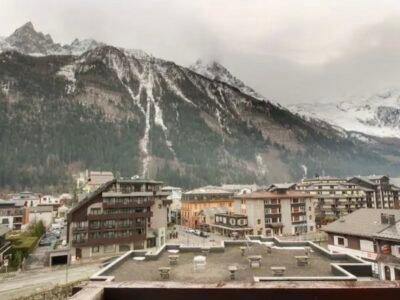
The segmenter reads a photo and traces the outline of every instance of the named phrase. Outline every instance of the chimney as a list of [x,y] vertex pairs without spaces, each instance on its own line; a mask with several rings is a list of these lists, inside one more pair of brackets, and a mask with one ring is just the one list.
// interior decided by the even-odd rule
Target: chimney
[[388,221],[388,216],[386,214],[382,213],[381,214],[381,224],[388,224],[389,220]]
[[388,221],[390,222],[388,222],[390,225],[394,225],[395,223],[395,215],[388,215]]
[[381,224],[385,224],[394,225],[395,223],[395,215],[391,214],[392,215],[381,213]]

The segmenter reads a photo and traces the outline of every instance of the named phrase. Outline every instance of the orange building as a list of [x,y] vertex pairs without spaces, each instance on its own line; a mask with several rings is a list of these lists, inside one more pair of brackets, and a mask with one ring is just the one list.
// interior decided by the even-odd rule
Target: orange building
[[228,191],[216,188],[206,188],[197,189],[187,192],[182,195],[181,206],[181,225],[192,228],[198,228],[200,225],[200,221],[199,214],[201,210],[205,208],[216,207],[227,207],[228,211],[232,211],[233,207],[233,192],[228,192]]

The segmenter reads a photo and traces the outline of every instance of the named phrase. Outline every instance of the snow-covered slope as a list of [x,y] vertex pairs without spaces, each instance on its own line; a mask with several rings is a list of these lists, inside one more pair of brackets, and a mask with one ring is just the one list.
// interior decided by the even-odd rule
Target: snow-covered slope
[[374,94],[369,96],[354,96],[342,98],[337,101],[330,101],[325,103],[319,102],[293,105],[288,108],[293,112],[309,118],[319,119],[343,128],[349,131],[355,131],[370,135],[382,137],[395,137],[400,138],[400,90],[392,89],[392,90]]
[[264,97],[255,91],[250,87],[246,85],[239,79],[234,76],[223,66],[219,63],[215,61],[208,62],[206,63],[201,60],[198,60],[188,68],[197,73],[210,79],[219,81],[230,85],[239,89],[243,93],[253,97],[254,98],[260,100],[266,100]]
[[15,50],[15,48],[10,45],[6,40],[5,38],[1,37],[0,38],[0,52],[1,52],[9,50]]

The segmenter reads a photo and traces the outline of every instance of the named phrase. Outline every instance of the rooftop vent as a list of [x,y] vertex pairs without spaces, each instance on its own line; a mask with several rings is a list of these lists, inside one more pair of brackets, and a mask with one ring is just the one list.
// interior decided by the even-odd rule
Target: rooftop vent
[[395,215],[390,215],[382,213],[381,216],[381,224],[385,224],[394,225],[395,223]]

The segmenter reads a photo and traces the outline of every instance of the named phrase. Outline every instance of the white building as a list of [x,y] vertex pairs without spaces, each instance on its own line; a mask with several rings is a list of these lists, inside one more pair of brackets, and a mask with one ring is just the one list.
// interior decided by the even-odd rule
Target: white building
[[36,222],[42,221],[45,226],[45,227],[49,227],[52,224],[54,216],[53,207],[51,206],[38,206],[36,207],[32,207],[27,209],[28,211],[29,224],[38,223]]
[[271,192],[265,191],[235,196],[234,199],[234,213],[244,215],[248,217],[248,226],[252,228],[255,234],[268,236],[279,235],[288,235],[303,234],[316,231],[315,218],[315,214],[316,200],[311,196],[297,191],[285,190],[276,190]]

